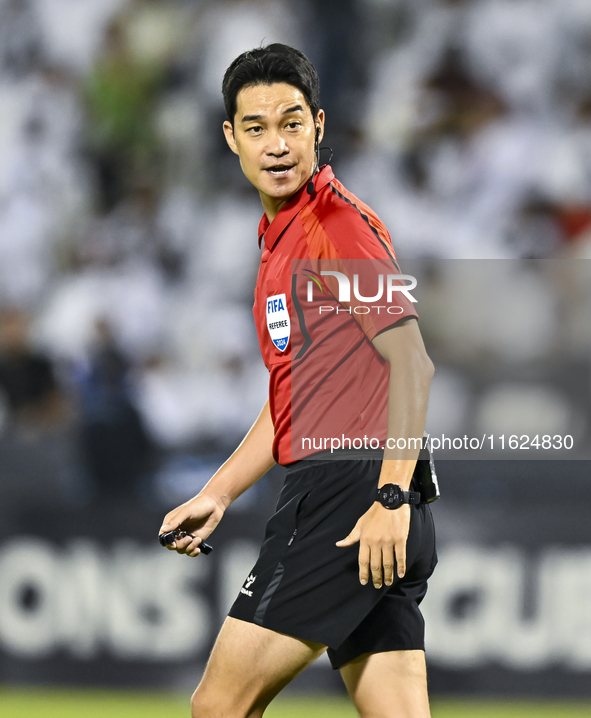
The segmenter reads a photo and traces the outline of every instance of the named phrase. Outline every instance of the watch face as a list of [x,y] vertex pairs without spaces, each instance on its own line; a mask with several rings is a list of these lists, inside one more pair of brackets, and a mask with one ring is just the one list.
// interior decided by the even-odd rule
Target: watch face
[[398,508],[402,503],[402,499],[399,487],[393,484],[389,484],[380,489],[380,501],[385,508],[393,509]]

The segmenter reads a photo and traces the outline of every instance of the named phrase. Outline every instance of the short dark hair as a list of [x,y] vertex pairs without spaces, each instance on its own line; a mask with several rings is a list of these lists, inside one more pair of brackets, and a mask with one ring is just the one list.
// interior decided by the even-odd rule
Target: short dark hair
[[279,83],[287,83],[299,89],[305,98],[315,120],[319,109],[319,81],[316,69],[307,57],[300,51],[292,47],[277,42],[269,45],[245,52],[235,59],[228,68],[223,78],[222,91],[226,113],[229,121],[233,124],[237,108],[237,96],[240,90],[246,87]]

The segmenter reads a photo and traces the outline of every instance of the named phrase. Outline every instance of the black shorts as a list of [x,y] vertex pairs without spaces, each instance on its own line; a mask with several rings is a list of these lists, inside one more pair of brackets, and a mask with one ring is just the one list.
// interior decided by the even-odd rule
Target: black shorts
[[275,513],[268,521],[265,538],[259,557],[229,613],[231,617],[253,623],[275,631],[329,646],[328,654],[333,668],[338,668],[361,654],[397,650],[424,649],[424,621],[418,606],[427,591],[427,582],[437,562],[433,521],[428,504],[412,505],[410,528],[407,546],[407,573],[401,580],[395,575],[393,584],[376,590],[370,582],[364,586],[359,583],[358,544],[343,549],[334,544],[348,535],[358,520],[374,502],[381,465],[381,460],[357,460],[299,462],[288,470]]

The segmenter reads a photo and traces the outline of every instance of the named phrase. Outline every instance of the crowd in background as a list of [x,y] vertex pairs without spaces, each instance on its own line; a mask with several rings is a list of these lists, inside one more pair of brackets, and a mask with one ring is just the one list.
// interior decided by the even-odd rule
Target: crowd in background
[[[432,391],[431,420],[449,432],[463,433],[468,425],[501,427],[509,415],[517,428],[542,416],[547,425],[582,436],[588,428],[591,274],[579,259],[591,258],[591,9],[588,0],[231,0],[0,0],[0,464],[5,492],[26,485],[40,493],[87,499],[131,493],[173,453],[230,449],[254,420],[267,394],[267,373],[260,359],[250,308],[259,255],[255,232],[262,209],[255,191],[247,184],[220,131],[224,116],[220,87],[224,69],[242,51],[278,40],[301,48],[318,67],[334,170],[346,186],[370,204],[386,223],[401,261],[424,259],[417,271],[425,288],[420,309],[423,332],[438,369]],[[488,270],[499,274],[498,305],[493,308],[477,288]],[[458,277],[473,292],[474,304],[457,298]],[[532,324],[529,307],[544,319]],[[575,275],[564,262],[577,260]]]

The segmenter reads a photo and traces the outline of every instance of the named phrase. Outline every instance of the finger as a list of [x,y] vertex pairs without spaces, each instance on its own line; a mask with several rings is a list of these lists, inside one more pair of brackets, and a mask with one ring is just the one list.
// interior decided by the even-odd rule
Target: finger
[[[176,530],[185,520],[187,518],[184,511],[178,509],[172,512],[171,512],[165,516],[164,522],[159,531],[159,535]],[[177,550],[178,544],[178,539],[165,546],[169,550]]]
[[[165,533],[176,530],[177,527],[178,529],[178,524],[176,523],[171,520],[167,523],[164,523],[161,527],[159,531],[159,536]],[[167,544],[167,548],[170,548],[171,544]]]
[[372,581],[375,588],[381,588],[382,584],[382,554],[380,548],[371,547],[371,555],[370,564],[372,577]]
[[361,533],[360,528],[356,525],[350,534],[344,539],[336,542],[336,546],[341,547],[345,547],[353,545],[359,541]]
[[382,561],[384,577],[384,581],[387,586],[392,585],[394,576],[394,550],[392,546],[386,546],[382,548]]
[[[159,536],[165,533],[168,533],[175,530],[171,528],[172,522],[167,524],[163,524],[159,532]],[[163,545],[168,550],[172,551],[176,550],[177,546],[177,539]]]
[[403,541],[396,544],[395,549],[397,570],[397,574],[399,578],[403,578],[406,573],[406,540]]
[[[171,542],[164,544],[164,548],[165,548],[170,551],[172,551],[176,550],[177,545],[176,544],[176,540],[171,541]],[[162,531],[162,529],[159,533],[160,537],[163,533],[167,533],[167,531]]]
[[181,513],[180,512],[176,514],[169,514],[165,517],[165,521],[159,530],[159,534],[165,533],[176,529],[179,527],[183,520],[181,517]]
[[201,553],[200,544],[202,543],[202,539],[196,536],[195,536],[191,542],[186,549],[186,555],[194,557]]
[[194,541],[193,537],[188,535],[180,539],[176,539],[174,543],[176,548],[177,553],[185,554],[190,544]]
[[369,579],[370,559],[370,550],[368,544],[360,544],[359,551],[359,556],[358,560],[359,564],[359,577],[361,585],[366,585]]

